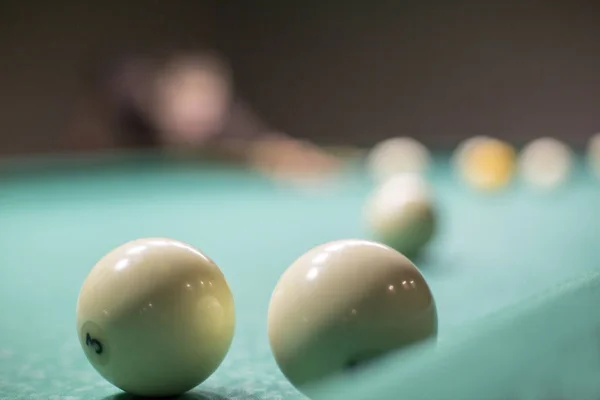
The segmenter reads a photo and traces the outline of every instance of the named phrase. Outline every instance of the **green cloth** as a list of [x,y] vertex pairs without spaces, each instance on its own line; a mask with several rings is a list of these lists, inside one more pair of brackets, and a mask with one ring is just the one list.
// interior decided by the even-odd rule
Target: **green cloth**
[[[280,275],[296,258],[317,244],[342,238],[369,238],[360,212],[373,184],[359,167],[351,169],[331,187],[302,190],[274,183],[248,172],[217,165],[169,164],[147,158],[123,158],[104,163],[73,161],[28,161],[5,169],[0,176],[0,399],[125,399],[121,392],[103,380],[86,361],[75,333],[75,306],[79,289],[90,269],[105,253],[125,242],[139,237],[162,236],[179,239],[200,248],[221,267],[234,293],[238,318],[234,343],[218,372],[183,399],[303,399],[280,373],[269,350],[266,329],[266,316],[271,293]],[[487,195],[477,194],[456,180],[445,158],[438,157],[431,177],[440,211],[440,229],[428,252],[415,261],[430,284],[437,303],[440,323],[438,342],[394,354],[350,376],[326,382],[314,392],[327,398],[354,399],[424,399],[481,400],[518,398],[537,399],[547,391],[557,397],[588,399],[600,397],[600,256],[600,186],[580,164],[567,187],[542,195],[519,183],[502,193]]]

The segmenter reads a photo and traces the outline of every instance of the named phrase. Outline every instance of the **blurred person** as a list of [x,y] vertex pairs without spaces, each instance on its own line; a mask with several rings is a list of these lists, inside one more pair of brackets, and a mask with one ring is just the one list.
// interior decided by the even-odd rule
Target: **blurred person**
[[292,138],[284,133],[275,131],[264,121],[235,93],[230,70],[224,61],[213,54],[185,52],[161,57],[129,56],[98,66],[86,79],[83,97],[77,104],[73,123],[69,130],[68,147],[75,150],[90,150],[128,148],[163,148],[179,154],[189,153],[195,156],[221,157],[240,162],[274,176],[321,176],[325,172],[333,172],[339,165],[339,160],[314,144]]

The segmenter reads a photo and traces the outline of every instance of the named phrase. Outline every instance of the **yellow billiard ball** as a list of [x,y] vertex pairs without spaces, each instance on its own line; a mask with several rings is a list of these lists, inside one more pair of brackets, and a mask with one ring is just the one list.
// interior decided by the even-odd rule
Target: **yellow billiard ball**
[[490,138],[482,138],[471,144],[469,148],[464,150],[462,161],[458,166],[460,172],[464,180],[471,186],[477,189],[485,191],[495,191],[506,187],[510,182],[514,176],[516,161],[516,153],[513,147],[509,144],[501,140]]
[[273,292],[268,313],[268,334],[271,348],[278,366],[293,385],[302,390],[310,384],[381,355],[437,335],[437,314],[434,299],[426,281],[419,271],[405,256],[385,245],[365,240],[340,240],[317,246],[300,257],[282,275]]
[[82,286],[77,304],[76,318],[77,332],[83,351],[94,368],[107,380],[124,391],[141,396],[172,396],[188,391],[209,377],[221,363],[229,349],[234,333],[235,317],[233,297],[225,278],[218,266],[200,251],[185,243],[165,238],[147,238],[129,242],[111,251],[94,266]]
[[452,163],[454,167],[457,171],[462,171],[462,170],[466,164],[469,157],[472,153],[473,149],[476,149],[480,144],[484,143],[489,140],[494,140],[491,137],[483,135],[477,135],[469,138],[460,143],[457,147],[452,156]]
[[431,240],[435,232],[437,224],[437,215],[431,189],[424,178],[416,174],[399,174],[392,177],[377,187],[366,203],[364,213],[366,225],[369,229],[374,240],[385,244],[410,257],[417,255]]

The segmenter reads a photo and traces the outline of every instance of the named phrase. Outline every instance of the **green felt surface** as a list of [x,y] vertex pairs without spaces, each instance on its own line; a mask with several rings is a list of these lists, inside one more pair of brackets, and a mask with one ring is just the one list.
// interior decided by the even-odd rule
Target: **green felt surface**
[[[0,179],[0,399],[127,399],[120,391],[104,381],[87,362],[75,334],[75,305],[80,285],[95,262],[109,250],[134,238],[153,236],[174,237],[199,247],[218,263],[227,277],[236,299],[237,325],[233,346],[218,372],[183,399],[303,399],[283,377],[270,354],[266,333],[266,316],[270,294],[283,270],[310,247],[339,238],[368,238],[360,213],[372,184],[359,167],[350,170],[329,190],[303,190],[277,185],[251,173],[215,165],[168,164],[145,159],[122,159],[102,162],[26,162],[5,170]],[[589,176],[583,165],[578,165],[572,180],[565,188],[550,194],[540,194],[518,183],[503,193],[490,196],[475,194],[455,179],[443,157],[439,157],[431,176],[440,210],[440,230],[428,252],[416,261],[430,284],[439,309],[439,340],[386,358],[358,372],[326,382],[314,390],[315,397],[354,399],[600,399],[600,260],[600,183]]]

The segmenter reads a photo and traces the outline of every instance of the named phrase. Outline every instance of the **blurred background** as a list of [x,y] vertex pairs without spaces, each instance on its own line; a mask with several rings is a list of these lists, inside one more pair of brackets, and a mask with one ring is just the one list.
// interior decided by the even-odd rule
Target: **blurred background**
[[410,135],[433,147],[454,146],[458,141],[474,135],[490,134],[518,144],[543,135],[561,138],[573,146],[581,146],[600,126],[600,1],[517,1],[487,2],[465,1],[392,1],[358,2],[326,1],[174,1],[82,2],[63,0],[55,2],[27,1],[2,1],[0,10],[0,154],[28,154],[64,151],[68,148],[64,139],[87,92],[86,80],[91,70],[111,62],[110,58],[130,53],[149,53],[173,50],[214,50],[231,66],[236,90],[268,124],[295,137],[310,139],[318,143],[369,146],[389,136]]

